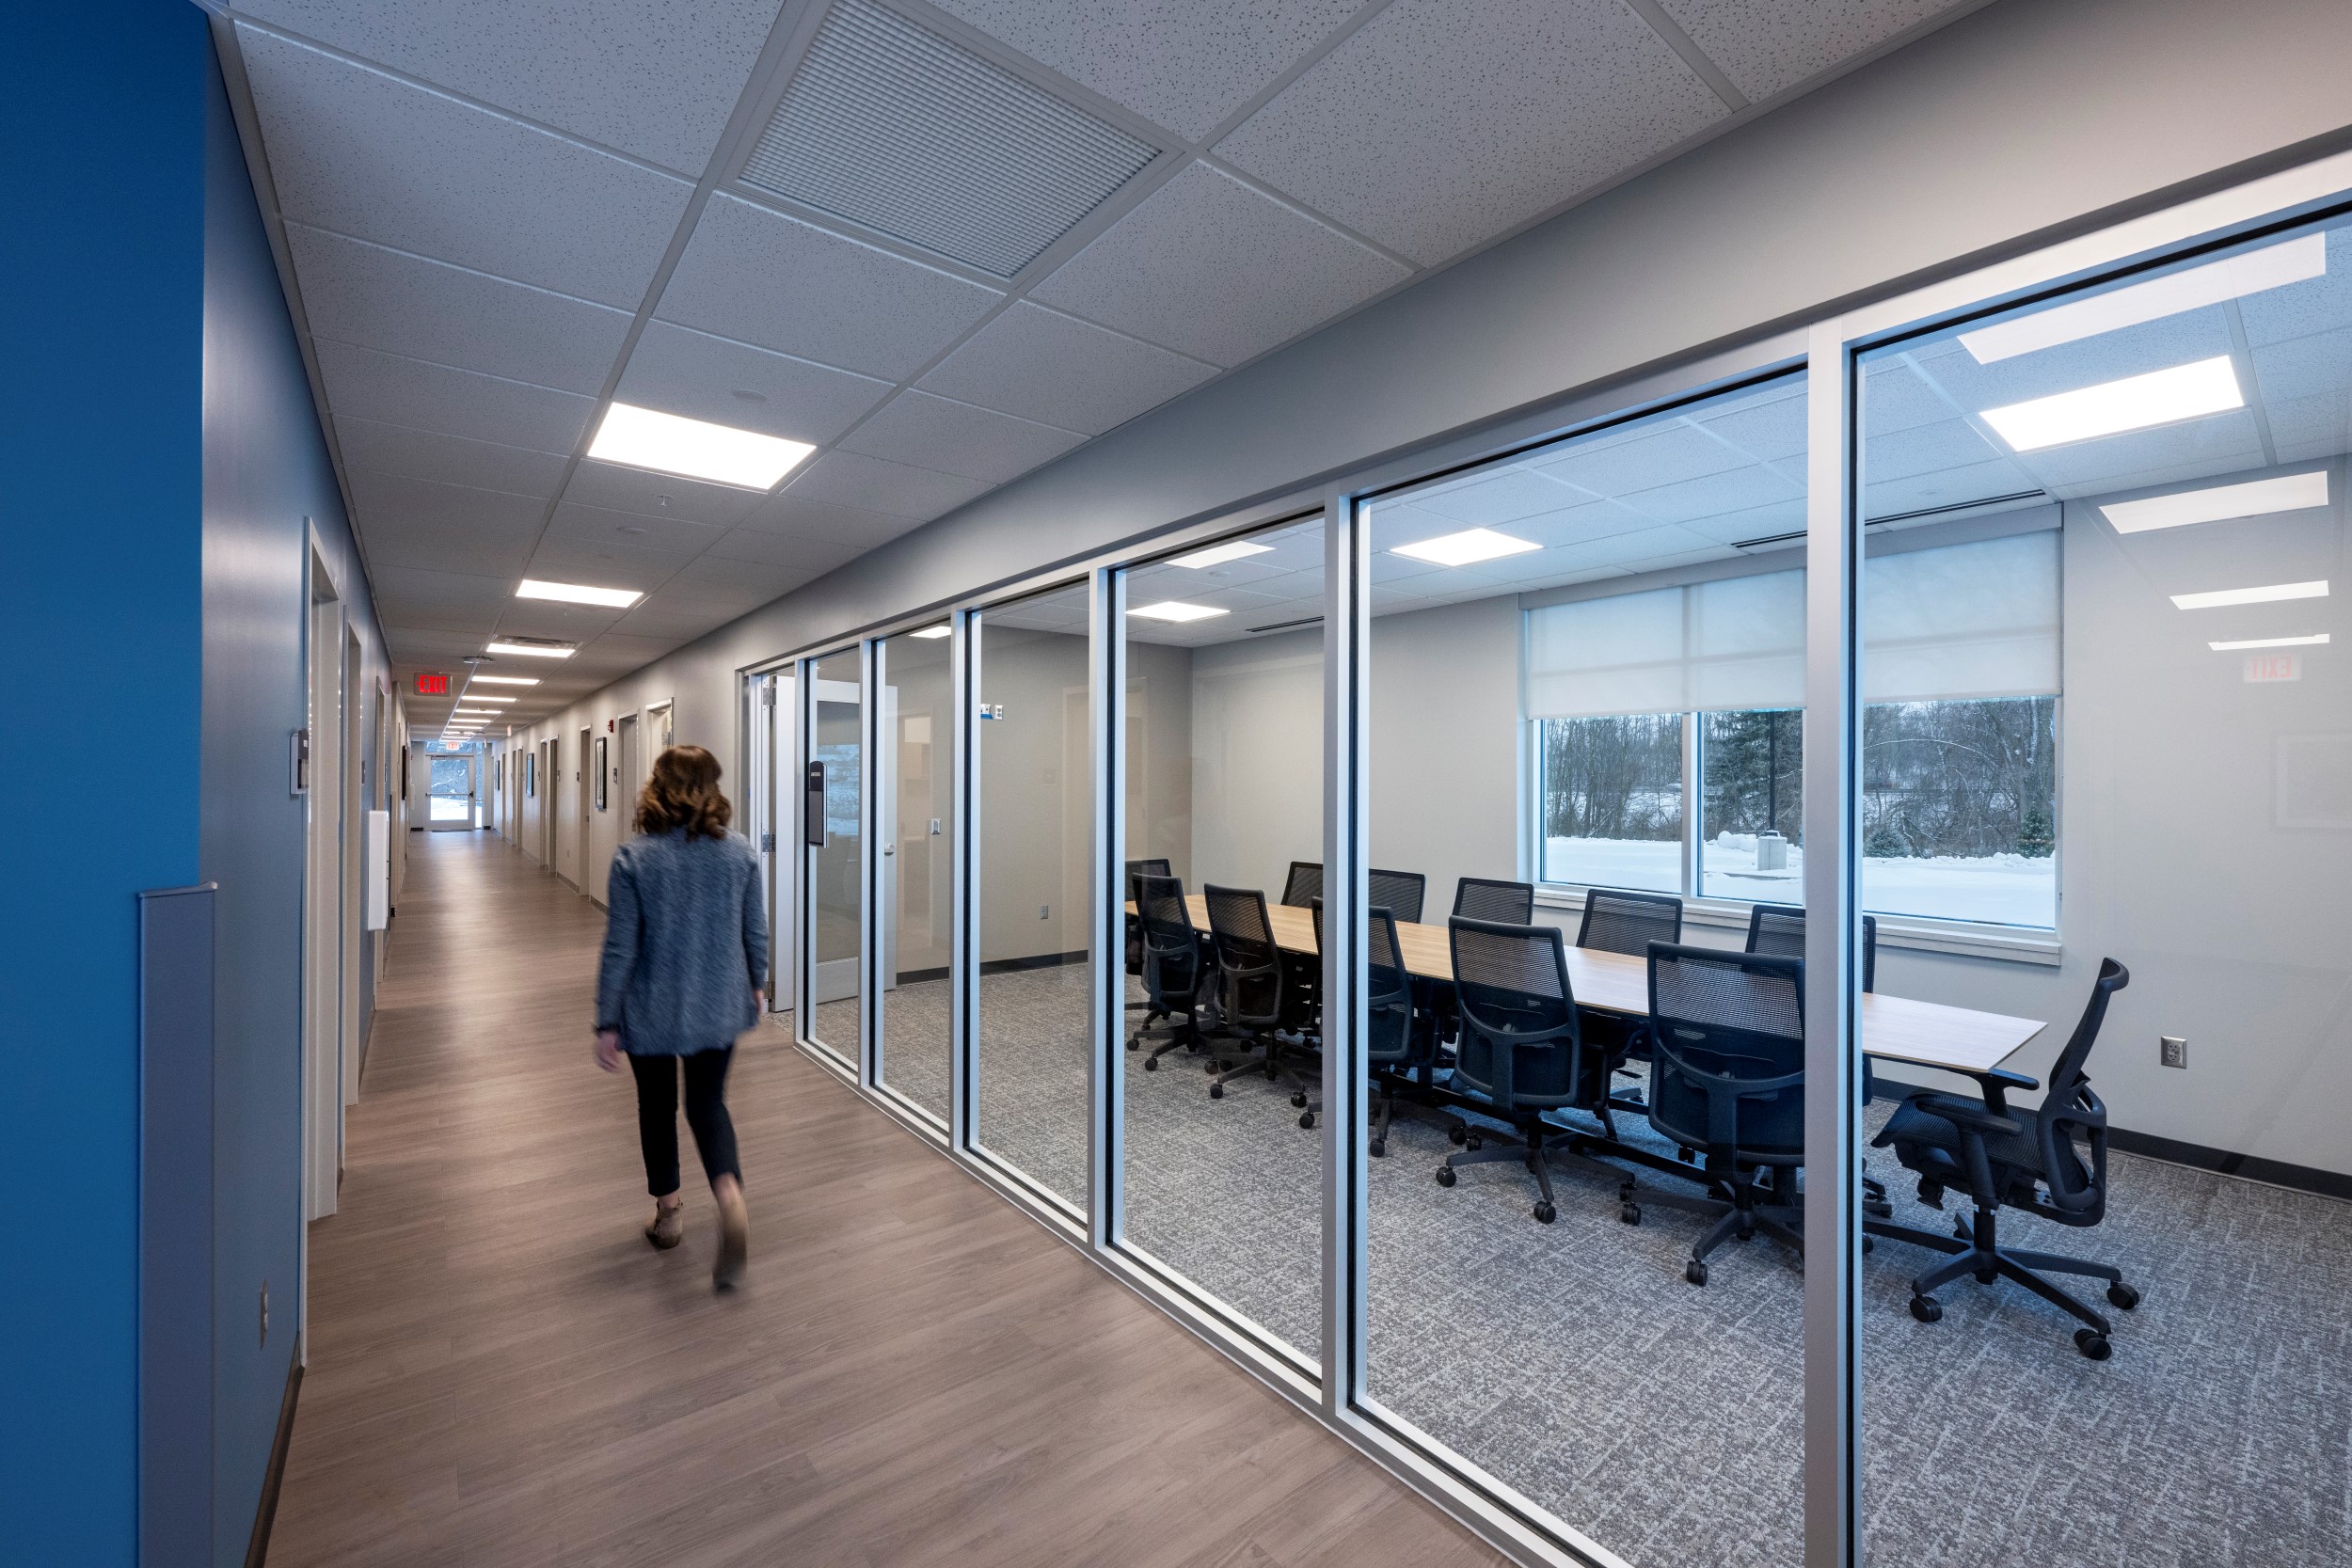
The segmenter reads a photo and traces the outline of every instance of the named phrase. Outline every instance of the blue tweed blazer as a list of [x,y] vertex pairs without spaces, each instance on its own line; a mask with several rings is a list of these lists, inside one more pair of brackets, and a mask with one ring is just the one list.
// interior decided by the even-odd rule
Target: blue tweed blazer
[[602,952],[596,999],[596,1028],[618,1031],[625,1050],[633,1054],[684,1055],[728,1045],[758,1022],[752,992],[766,984],[770,944],[756,856],[741,838],[690,838],[682,828],[625,841],[615,852],[608,884],[608,927]]

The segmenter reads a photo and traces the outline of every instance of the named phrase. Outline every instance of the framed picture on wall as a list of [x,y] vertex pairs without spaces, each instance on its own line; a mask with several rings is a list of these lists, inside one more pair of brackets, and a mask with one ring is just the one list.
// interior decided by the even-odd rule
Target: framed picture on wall
[[595,807],[600,811],[607,809],[608,799],[607,784],[609,774],[608,768],[607,736],[597,736],[595,741]]

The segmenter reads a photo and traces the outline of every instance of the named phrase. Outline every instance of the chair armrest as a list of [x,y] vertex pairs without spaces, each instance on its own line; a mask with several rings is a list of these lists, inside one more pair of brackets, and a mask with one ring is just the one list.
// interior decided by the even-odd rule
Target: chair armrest
[[1978,1082],[1984,1105],[1993,1115],[2005,1117],[2010,1114],[2006,1102],[2006,1091],[2010,1088],[2033,1089],[2039,1086],[2039,1080],[2003,1069],[1995,1068],[1967,1074]]
[[1986,1134],[2022,1135],[2025,1130],[2020,1123],[1986,1105],[1961,1097],[1931,1092],[1921,1092],[1911,1097],[1911,1103],[1931,1114],[1947,1120],[1962,1130]]

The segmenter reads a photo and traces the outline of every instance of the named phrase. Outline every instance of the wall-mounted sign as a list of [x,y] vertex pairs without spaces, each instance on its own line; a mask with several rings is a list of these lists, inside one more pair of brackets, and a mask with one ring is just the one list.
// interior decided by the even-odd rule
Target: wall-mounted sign
[[416,695],[424,696],[446,695],[449,689],[449,675],[444,673],[420,673],[414,675]]
[[2301,677],[2301,657],[2294,654],[2247,655],[2243,667],[2243,680],[2249,683],[2280,682],[2298,681]]

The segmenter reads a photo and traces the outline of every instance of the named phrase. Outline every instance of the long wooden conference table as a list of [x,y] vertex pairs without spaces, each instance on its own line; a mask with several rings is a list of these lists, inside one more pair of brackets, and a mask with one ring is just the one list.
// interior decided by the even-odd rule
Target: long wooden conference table
[[[2046,1022],[1872,992],[1862,995],[1859,1020],[1863,1051],[1871,1057],[1969,1074],[1987,1073],[2046,1028]],[[1638,1016],[1648,1015],[1647,958],[1567,945],[1565,955],[1571,991],[1580,1006]],[[1450,933],[1444,925],[1399,923],[1396,933],[1406,969],[1415,975],[1452,984]],[[1266,910],[1277,945],[1306,957],[1320,954],[1311,910],[1271,904]],[[1206,897],[1194,894],[1186,899],[1194,925],[1204,933],[1209,929]]]

